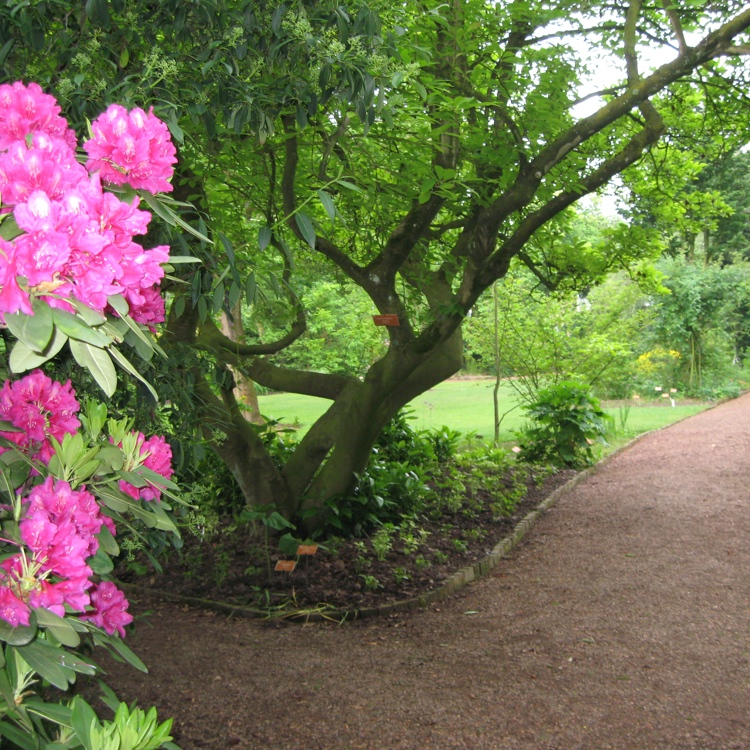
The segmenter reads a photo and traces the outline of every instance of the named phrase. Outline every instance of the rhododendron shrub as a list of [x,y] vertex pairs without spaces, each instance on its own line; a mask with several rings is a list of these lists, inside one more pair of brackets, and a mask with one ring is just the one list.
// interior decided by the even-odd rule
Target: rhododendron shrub
[[136,537],[159,530],[179,539],[169,502],[176,499],[170,446],[162,436],[147,436],[133,429],[129,420],[108,420],[106,405],[89,402],[82,408],[72,383],[55,381],[38,368],[69,343],[71,353],[110,396],[118,385],[113,361],[135,377],[144,378],[117,348],[120,343],[160,351],[148,332],[164,320],[164,303],[158,287],[170,259],[167,246],[146,249],[133,238],[146,233],[152,214],[139,208],[142,195],[170,191],[175,153],[166,126],[152,113],[113,105],[91,125],[92,136],[83,146],[89,158],[84,165],[76,159],[76,136],[61,115],[57,102],[36,84],[0,85],[0,322],[17,340],[7,361],[10,372],[29,374],[5,381],[0,389],[0,692],[0,744],[24,747],[89,748],[94,736],[107,737],[107,747],[123,747],[130,722],[148,719],[145,739],[137,746],[174,748],[169,735],[171,720],[158,726],[153,710],[145,717],[115,702],[115,720],[102,723],[82,698],[47,708],[33,693],[42,680],[65,691],[75,682],[76,673],[97,674],[97,666],[73,650],[84,641],[106,648],[141,669],[146,668],[121,640],[133,618],[125,595],[109,577],[118,551],[117,529],[127,528]]

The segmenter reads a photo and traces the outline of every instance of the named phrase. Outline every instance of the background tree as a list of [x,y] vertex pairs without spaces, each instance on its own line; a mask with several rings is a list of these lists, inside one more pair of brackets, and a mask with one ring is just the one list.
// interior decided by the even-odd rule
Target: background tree
[[[376,434],[402,405],[458,370],[462,362],[461,324],[481,295],[519,259],[548,289],[590,285],[614,269],[636,265],[659,251],[648,227],[618,230],[596,253],[562,242],[568,208],[624,171],[685,181],[688,170],[673,167],[682,152],[715,152],[721,137],[730,149],[747,140],[745,38],[750,12],[742,3],[653,8],[638,2],[607,4],[513,2],[499,5],[470,0],[404,5],[294,2],[286,5],[157,2],[122,5],[96,0],[75,11],[48,4],[3,10],[5,75],[43,77],[80,117],[100,98],[112,95],[160,105],[182,147],[185,167],[175,195],[194,198],[226,260],[207,250],[207,266],[194,274],[188,294],[178,287],[166,338],[176,358],[201,349],[213,357],[213,384],[199,360],[185,368],[181,391],[192,393],[204,432],[235,475],[249,502],[275,503],[287,515],[304,514],[312,526],[325,499],[344,491],[367,462]],[[301,372],[277,366],[272,358],[305,332],[304,311],[292,279],[299,260],[323,266],[365,291],[380,313],[396,315],[400,325],[388,328],[389,348],[362,379],[336,373]],[[275,464],[233,397],[230,365],[265,386],[330,399],[331,407],[311,429],[282,468]],[[241,299],[254,303],[260,280],[289,304],[289,331],[275,341],[238,344],[222,334],[210,313]],[[581,51],[587,48],[608,54],[621,71],[607,86],[598,111],[578,117],[573,105],[595,93],[580,83],[598,62]],[[656,42],[670,52],[669,61],[648,73],[638,64],[641,51]],[[687,44],[686,31],[707,29],[699,41]],[[685,125],[700,122],[698,134]]]

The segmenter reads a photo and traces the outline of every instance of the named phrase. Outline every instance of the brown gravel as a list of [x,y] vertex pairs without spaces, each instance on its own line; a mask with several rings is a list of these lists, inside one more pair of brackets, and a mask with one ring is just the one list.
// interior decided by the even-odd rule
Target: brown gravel
[[350,624],[294,625],[241,620],[165,604],[141,602],[155,611],[128,642],[151,667],[150,677],[107,661],[110,683],[125,700],[157,705],[162,716],[175,716],[176,738],[185,750],[212,748],[247,750],[407,750],[467,748],[474,750],[747,750],[750,746],[750,394],[647,437],[619,455],[561,499],[513,554],[488,577],[428,611]]

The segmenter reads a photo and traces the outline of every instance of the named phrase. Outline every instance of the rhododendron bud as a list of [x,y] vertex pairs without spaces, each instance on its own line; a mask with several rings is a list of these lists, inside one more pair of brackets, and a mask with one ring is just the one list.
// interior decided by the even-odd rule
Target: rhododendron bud
[[80,619],[92,621],[96,625],[102,628],[111,635],[117,630],[121,637],[125,636],[124,627],[132,622],[133,617],[126,611],[129,605],[123,593],[112,582],[103,581],[90,594],[91,604],[94,608],[94,612],[83,615]]
[[138,107],[129,112],[121,105],[112,105],[93,122],[91,126],[93,137],[84,143],[84,147],[89,156],[87,167],[90,171],[98,171],[104,181],[119,185],[127,183],[136,189],[143,189],[151,193],[168,192],[173,189],[169,181],[174,171],[172,165],[178,160],[167,126],[153,114],[153,108],[148,114]]

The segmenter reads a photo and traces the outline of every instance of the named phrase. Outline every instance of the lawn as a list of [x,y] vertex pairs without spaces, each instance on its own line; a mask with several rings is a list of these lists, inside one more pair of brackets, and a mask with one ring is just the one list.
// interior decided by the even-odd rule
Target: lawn
[[[493,402],[492,393],[495,382],[490,379],[448,380],[416,398],[408,407],[413,413],[413,426],[419,429],[429,429],[445,425],[464,433],[473,433],[488,441],[493,439]],[[708,404],[682,404],[678,401],[675,407],[659,403],[638,402],[626,413],[621,407],[605,408],[612,416],[620,438],[633,436],[671,423],[707,408]],[[264,416],[299,427],[300,434],[304,434],[310,426],[326,409],[330,402],[312,397],[281,393],[260,397],[260,408]],[[501,442],[514,441],[514,432],[522,427],[526,420],[522,408],[514,408],[517,403],[515,392],[509,384],[502,382],[500,392],[500,413],[509,412],[502,420],[500,434]],[[624,430],[622,423],[625,416]]]

